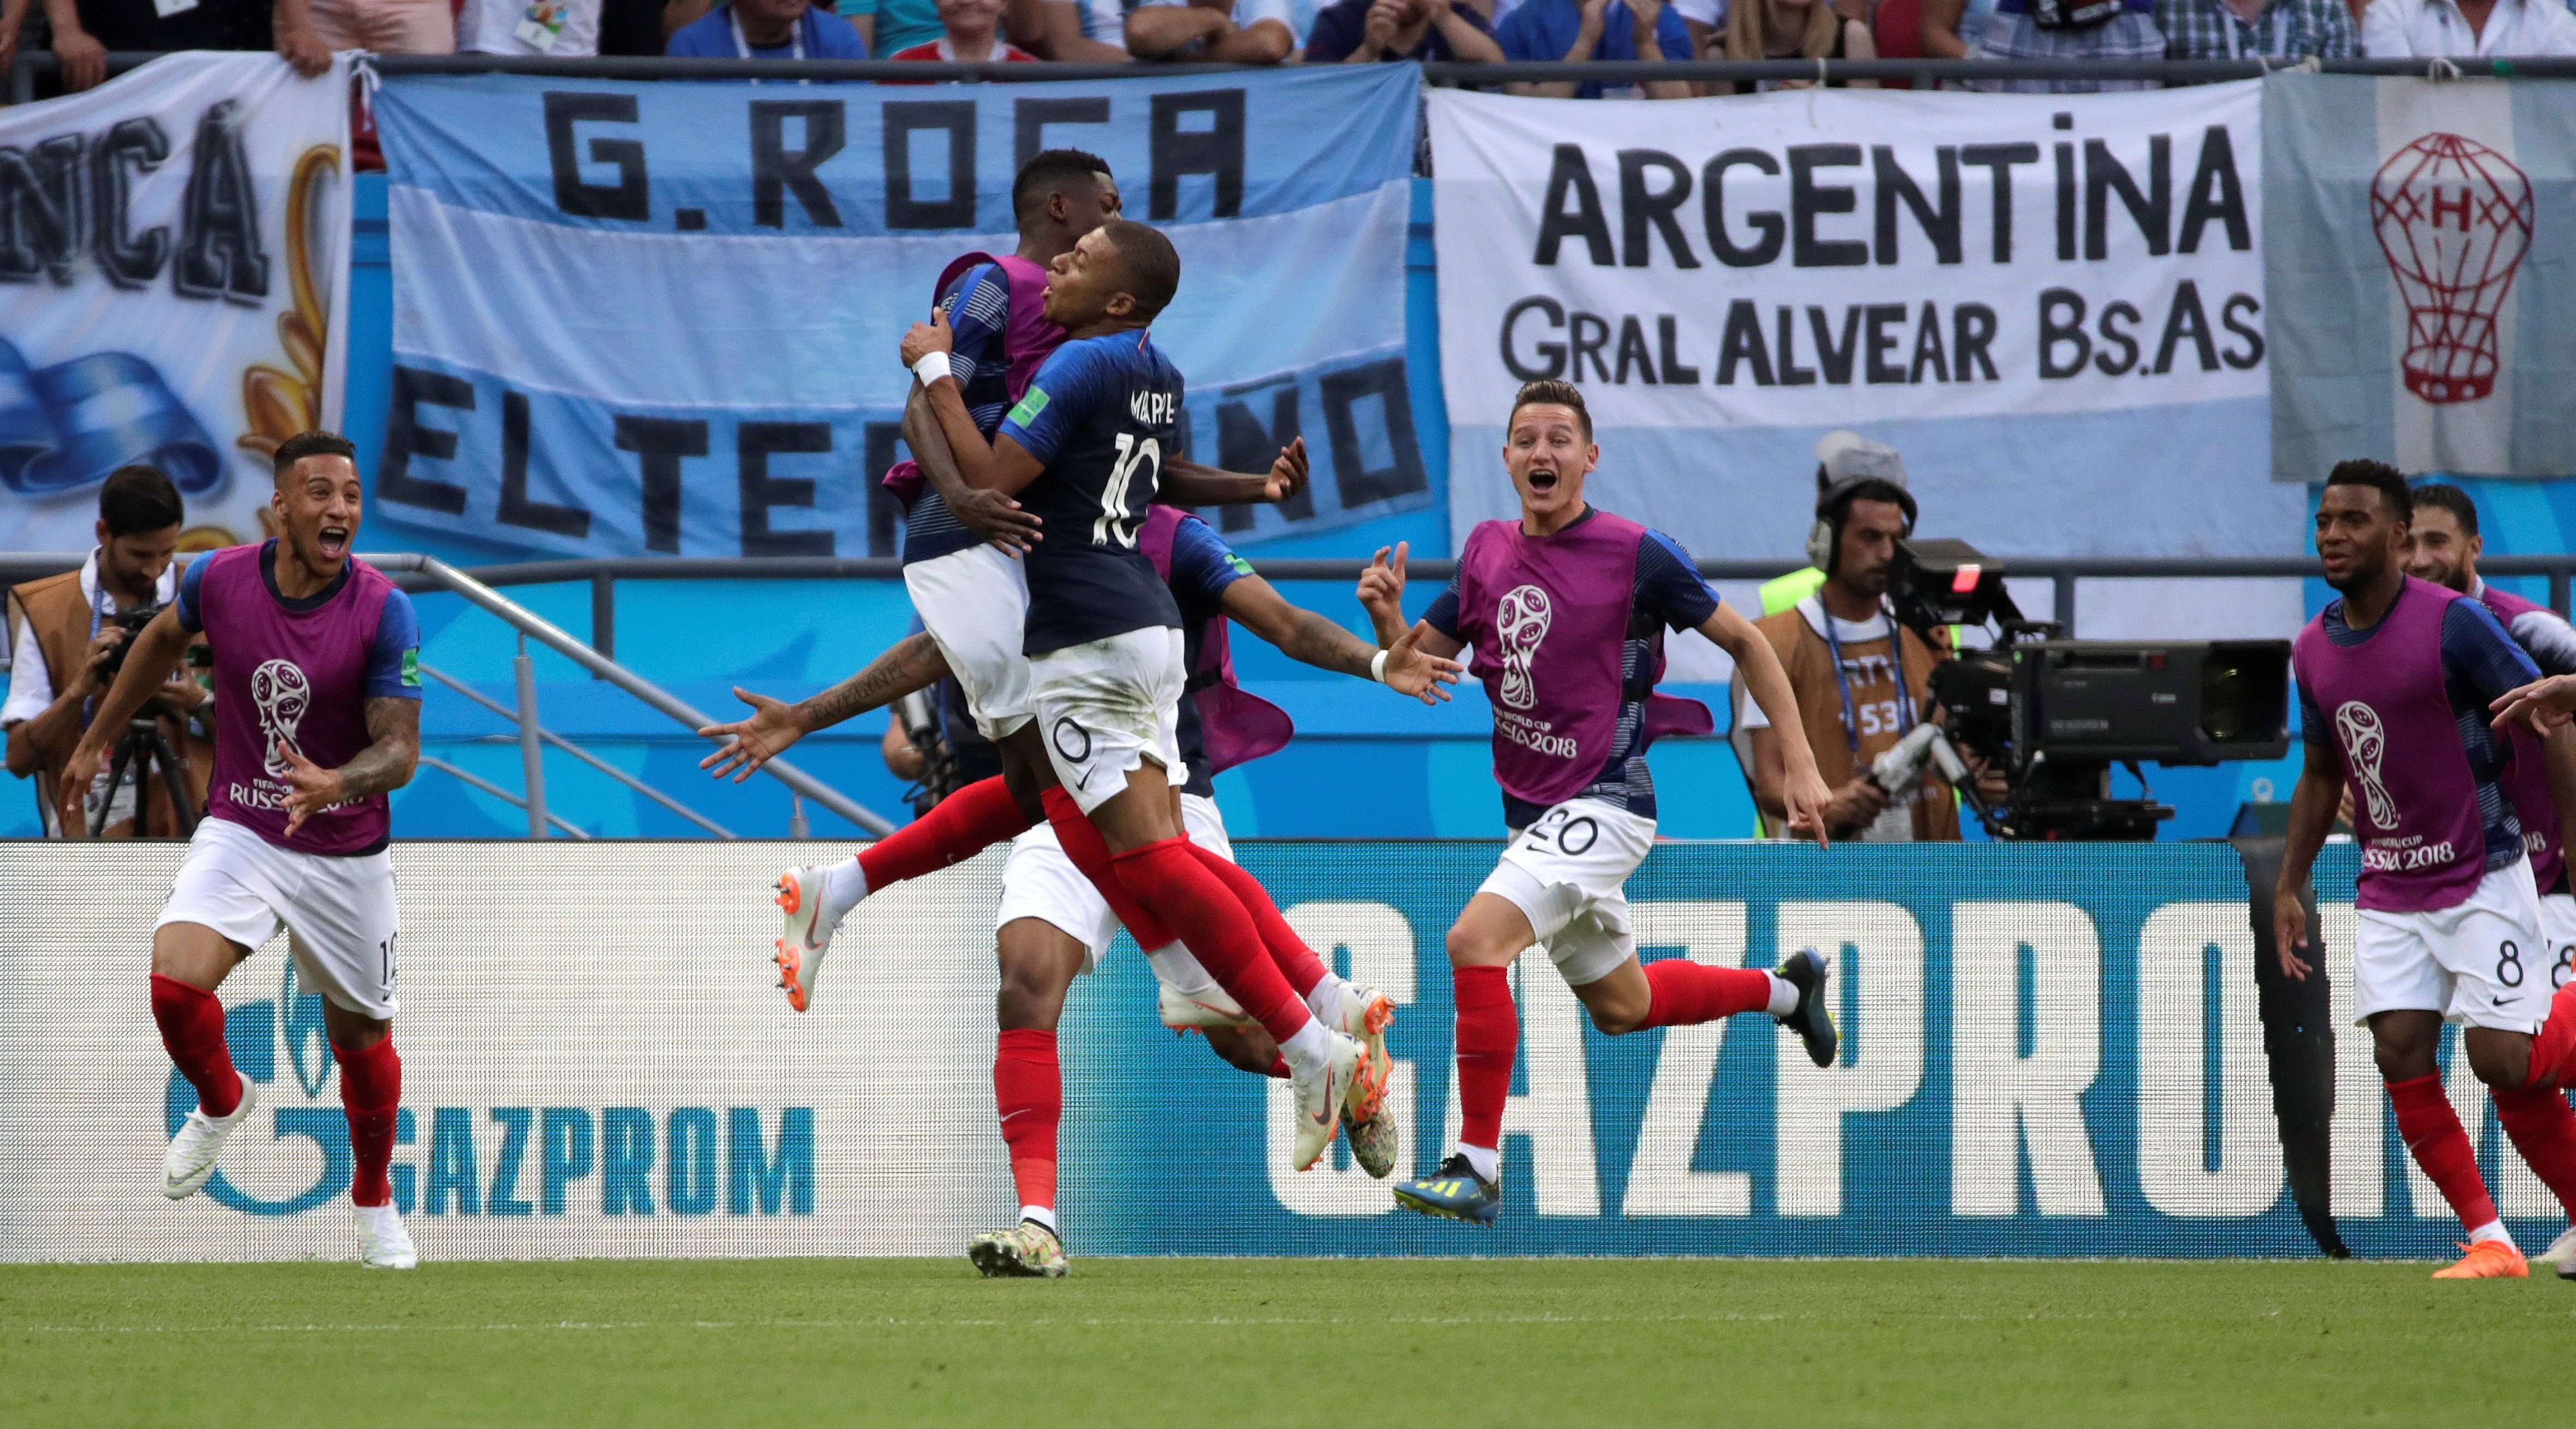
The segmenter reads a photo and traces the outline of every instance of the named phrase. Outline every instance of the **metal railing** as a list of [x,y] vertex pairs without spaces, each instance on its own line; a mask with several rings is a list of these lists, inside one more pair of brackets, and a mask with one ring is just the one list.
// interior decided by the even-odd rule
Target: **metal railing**
[[[2185,85],[2257,77],[2276,69],[2308,67],[2332,73],[2453,78],[2576,78],[2576,57],[2369,58],[2311,61],[2256,56],[2232,60],[2101,60],[1803,59],[1747,61],[1424,63],[1425,81],[1439,86],[1571,82],[1625,85],[1663,79],[1707,83],[1880,80],[1984,82],[2113,80]],[[508,56],[464,55],[376,55],[369,61],[383,75],[504,73],[621,80],[679,79],[1030,83],[1241,73],[1276,67],[1177,63],[985,63],[679,58],[656,56]],[[19,54],[9,80],[13,103],[33,99],[37,77],[58,72],[59,60],[49,51]],[[108,74],[121,73],[158,56],[147,52],[111,52],[107,57]]]

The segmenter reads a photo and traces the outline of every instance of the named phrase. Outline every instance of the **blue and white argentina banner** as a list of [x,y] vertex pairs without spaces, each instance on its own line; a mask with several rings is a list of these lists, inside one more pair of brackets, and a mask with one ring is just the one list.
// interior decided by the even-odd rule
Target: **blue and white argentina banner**
[[2270,488],[2259,87],[2251,81],[2162,92],[2064,97],[1836,90],[1669,102],[1585,104],[1446,91],[1431,94],[1444,383],[1453,429],[1450,505],[1456,527],[1518,509],[1498,456],[1511,395],[1525,379],[1563,376],[1584,387],[1604,455],[1592,489],[1601,505],[1669,531],[1702,556],[1765,557],[1796,549],[1811,519],[1816,438],[1848,427],[1901,449],[1930,534],[1963,536],[1989,552],[2156,555],[2295,553],[2305,537],[2300,492]]
[[2455,81],[2282,73],[2265,90],[2266,168],[2300,180],[2280,187],[2270,209],[2266,278],[2283,309],[2314,317],[2279,329],[2274,369],[2273,469],[2281,481],[2314,482],[2338,459],[2371,455],[2415,472],[2558,477],[2576,473],[2576,411],[2567,400],[2569,373],[2576,368],[2576,330],[2566,319],[2567,291],[2576,273],[2576,90],[2563,81]]
[[92,545],[100,484],[121,465],[147,462],[170,477],[185,499],[187,548],[210,548],[260,538],[269,496],[269,455],[287,435],[339,424],[348,257],[348,76],[345,62],[308,81],[275,55],[190,52],[165,56],[83,94],[0,110],[0,550],[76,550]]
[[391,78],[380,95],[395,278],[393,406],[377,509],[384,518],[518,547],[580,555],[860,555],[892,553],[898,513],[875,483],[896,457],[908,376],[895,357],[901,333],[930,310],[936,276],[960,253],[1015,248],[1009,190],[1019,162],[1043,147],[1087,148],[1111,162],[1131,216],[1165,230],[1184,261],[1180,294],[1153,331],[1188,379],[1191,450],[1204,461],[1259,471],[1290,435],[1305,434],[1317,474],[1310,495],[1291,505],[1240,515],[1239,541],[1323,527],[1429,503],[1432,492],[1404,396],[1402,271],[1418,77],[1394,66],[1087,83],[954,86],[585,82],[506,76]]

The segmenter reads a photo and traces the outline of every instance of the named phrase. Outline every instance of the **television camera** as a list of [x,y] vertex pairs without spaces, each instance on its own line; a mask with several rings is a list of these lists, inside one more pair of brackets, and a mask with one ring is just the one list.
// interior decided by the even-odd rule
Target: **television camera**
[[[2059,639],[2060,626],[2025,620],[2004,586],[2005,565],[1954,539],[1900,540],[1889,591],[1896,618],[1931,643],[1940,627],[1988,630],[1992,645],[1962,650],[1932,671],[1929,684],[1941,718],[1918,727],[1873,764],[1873,777],[1894,796],[1907,792],[1929,766],[1960,790],[1985,829],[1997,838],[2052,840],[2146,840],[2175,811],[2148,798],[2110,798],[2109,769],[2123,765],[2150,796],[2140,764],[2212,765],[2231,760],[2276,758],[2286,752],[2290,642],[2279,640],[2125,642]],[[1966,755],[2004,774],[2006,795],[1994,804],[1981,798]]]

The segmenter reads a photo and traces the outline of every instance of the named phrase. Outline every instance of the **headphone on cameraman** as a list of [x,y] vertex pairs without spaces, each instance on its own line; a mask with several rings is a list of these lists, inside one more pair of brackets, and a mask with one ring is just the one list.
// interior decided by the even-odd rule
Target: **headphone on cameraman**
[[1916,501],[1904,486],[1880,476],[1859,476],[1835,482],[1820,495],[1815,508],[1815,522],[1806,538],[1805,553],[1814,569],[1831,575],[1841,535],[1855,501],[1861,498],[1862,489],[1876,484],[1894,489],[1895,501],[1905,516],[1903,536],[1910,536],[1919,517]]

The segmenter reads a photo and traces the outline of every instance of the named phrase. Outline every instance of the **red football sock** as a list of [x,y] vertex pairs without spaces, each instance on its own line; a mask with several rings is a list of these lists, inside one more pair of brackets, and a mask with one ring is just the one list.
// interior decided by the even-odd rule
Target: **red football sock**
[[209,1117],[229,1117],[239,1106],[243,1086],[230,1058],[225,1036],[225,1012],[215,994],[157,973],[149,978],[152,1013],[171,1061],[198,1092],[201,1110]]
[[2435,1184],[2467,1230],[2473,1231],[2496,1220],[2498,1215],[2478,1168],[2475,1150],[2447,1096],[2439,1075],[2429,1075],[2407,1081],[2386,1083],[2386,1089],[2395,1110],[2401,1136],[2419,1166]]
[[1059,1126],[1062,1112],[1061,1078],[1056,1033],[1031,1029],[1005,1029],[999,1033],[993,1071],[996,1102],[1020,1203],[1053,1211],[1055,1205]]
[[1248,913],[1226,888],[1193,857],[1188,839],[1176,836],[1118,854],[1112,859],[1118,878],[1151,913],[1172,927],[1211,976],[1283,1046],[1312,1022],[1312,1015],[1272,961]]
[[2576,1082],[2576,1046],[2576,980],[2561,988],[2553,996],[2550,1010],[2542,1026],[2534,1036],[2530,1063],[2526,1076],[2526,1087],[2566,1087]]
[[2571,1108],[2564,1090],[2549,1087],[2489,1088],[2500,1122],[2519,1154],[2559,1201],[2571,1220],[2576,1222],[2576,1110]]
[[1763,970],[1706,966],[1680,958],[1668,958],[1646,965],[1644,972],[1650,987],[1650,1006],[1640,1028],[1702,1024],[1740,1013],[1768,1010],[1771,974]]
[[1068,859],[1091,881],[1143,951],[1154,952],[1177,940],[1163,920],[1146,910],[1113,867],[1112,856],[1102,836],[1069,793],[1056,785],[1041,793],[1048,821]]
[[1516,1011],[1510,989],[1507,967],[1461,967],[1453,972],[1457,1016],[1455,1041],[1462,1117],[1460,1140],[1463,1145],[1497,1149],[1518,1039]]
[[1274,1079],[1286,1080],[1292,1076],[1291,1070],[1284,1061],[1284,1057],[1274,1056],[1274,1059],[1266,1075]]
[[364,1207],[383,1206],[391,1201],[388,1169],[394,1144],[401,1091],[401,1060],[389,1035],[364,1049],[356,1050],[334,1046],[333,1051],[341,1067],[341,1094],[355,1163],[351,1191],[353,1204]]
[[1199,862],[1221,880],[1250,914],[1268,952],[1293,989],[1302,998],[1312,994],[1328,970],[1321,959],[1288,924],[1262,885],[1246,870],[1194,842],[1189,849]]
[[999,775],[958,789],[915,821],[865,848],[857,858],[870,893],[946,868],[1030,828],[1032,821],[1022,812]]

